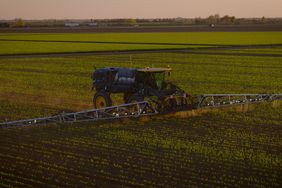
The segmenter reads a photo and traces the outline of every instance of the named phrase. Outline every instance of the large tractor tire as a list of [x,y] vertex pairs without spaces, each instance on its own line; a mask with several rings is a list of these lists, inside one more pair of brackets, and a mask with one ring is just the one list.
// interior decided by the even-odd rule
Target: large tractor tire
[[112,101],[109,94],[105,92],[97,92],[94,96],[93,100],[94,108],[99,109],[107,107],[112,106]]

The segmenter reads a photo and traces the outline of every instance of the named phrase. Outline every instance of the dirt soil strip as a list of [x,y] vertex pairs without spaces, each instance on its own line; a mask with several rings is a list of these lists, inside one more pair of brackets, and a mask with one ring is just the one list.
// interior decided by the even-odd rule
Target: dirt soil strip
[[78,27],[35,27],[13,28],[0,28],[0,33],[104,33],[108,32],[112,33],[139,32],[254,32],[277,31],[282,31],[282,25],[273,25],[256,24],[254,25],[217,25],[214,27],[209,27],[208,25],[178,26],[147,26],[141,27],[143,26],[137,27],[82,27],[84,26]]
[[[24,42],[28,42],[51,43],[55,42],[56,43],[85,43],[104,44],[112,44],[141,45],[160,45],[187,46],[200,46],[202,47],[198,49],[217,49],[228,50],[237,49],[241,49],[268,48],[273,48],[282,47],[282,44],[277,43],[275,44],[267,44],[247,45],[235,45],[215,44],[202,44],[196,43],[198,44],[190,43],[155,43],[149,42],[151,43],[145,42],[126,42],[106,41],[89,41],[65,40],[36,40],[30,39],[32,40],[26,39],[0,39],[0,41]],[[195,49],[193,48],[188,48],[191,49]]]
[[[0,41],[9,42],[30,42],[49,43],[84,43],[89,44],[87,43],[102,44],[114,44],[139,45],[171,45],[176,46],[174,45],[185,46],[215,46],[215,47],[219,46],[223,46],[223,47],[227,46],[229,47],[231,45],[213,44],[202,44],[184,43],[160,43],[142,42],[125,42],[107,41],[109,42],[103,41],[86,41],[60,40],[36,40],[30,39],[32,40],[20,39],[0,39]],[[282,44],[281,45],[282,47]]]
[[[282,57],[282,54],[268,54],[246,53],[237,53],[223,52],[217,51],[219,52],[211,51],[212,52],[202,50],[218,50],[223,48],[215,48],[193,49],[185,49],[181,48],[179,49],[159,49],[139,50],[135,50],[113,51],[96,51],[74,52],[51,53],[21,54],[0,54],[0,59],[11,58],[31,58],[52,57],[68,57],[83,56],[104,55],[114,55],[133,54],[154,53],[181,53],[192,54],[213,55],[236,56],[247,56],[268,57]],[[227,49],[239,49],[237,48],[227,47],[229,48]]]

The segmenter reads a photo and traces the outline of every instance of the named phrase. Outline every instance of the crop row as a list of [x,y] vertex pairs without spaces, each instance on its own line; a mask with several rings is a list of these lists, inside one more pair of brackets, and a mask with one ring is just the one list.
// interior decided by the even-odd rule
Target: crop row
[[[127,169],[123,167],[121,169],[117,169],[113,168],[116,166],[119,167],[120,165],[119,164],[115,164],[109,169],[108,170],[106,165],[111,166],[111,163],[108,161],[99,160],[98,163],[87,161],[79,161],[71,160],[70,162],[66,162],[60,165],[69,165],[67,166],[71,172],[71,168],[70,164],[74,166],[79,170],[83,170],[84,174],[84,176],[86,175],[93,174],[97,176],[98,174],[102,172],[102,176],[106,179],[107,175],[112,177],[114,177],[116,172],[117,175],[122,173],[123,174],[118,176],[119,183],[122,183],[122,179],[130,177],[130,178],[142,180],[146,174],[151,173],[149,174],[155,177],[171,177],[171,174],[167,175],[165,169],[160,169],[156,172],[154,168],[150,169],[145,168],[146,172],[142,167],[141,170],[139,164],[135,164],[139,166],[139,168],[138,169],[134,169],[134,166],[130,166],[133,170],[128,171]],[[145,181],[151,185],[155,184],[153,182],[149,182],[149,179]],[[32,161],[30,159],[28,162],[29,165],[34,165]],[[177,178],[172,178],[175,180],[179,182],[181,176]],[[190,176],[189,177],[194,174],[190,172],[185,174]],[[48,164],[47,170],[52,167]],[[87,164],[87,168],[83,167],[83,169],[79,169],[83,166],[86,166]],[[172,174],[176,176],[180,174]],[[94,170],[98,168],[99,170],[97,171]],[[66,161],[68,160],[68,157],[66,157]],[[42,160],[44,160],[44,157],[42,157]],[[21,165],[16,163],[15,165]],[[26,164],[23,165],[27,166]],[[88,172],[89,170],[89,173],[85,173]],[[134,183],[137,185],[139,184]],[[32,169],[27,169],[30,170]],[[137,176],[138,173],[138,178]]]
[[[212,181],[207,167],[201,166],[195,169],[192,168],[188,169],[183,168],[180,172],[179,169],[163,168],[159,168],[158,165],[153,165],[147,164],[150,160],[143,160],[143,163],[138,163],[138,160],[128,161],[129,169],[131,169],[128,173],[128,169],[121,159],[127,156],[123,156],[119,153],[114,152],[114,154],[110,155],[109,158],[112,158],[112,161],[119,161],[119,164],[115,163],[113,166],[122,166],[123,177],[134,177],[136,173],[138,175],[137,179],[141,179],[145,178],[146,174],[151,174],[151,176],[168,177],[175,176],[178,178],[172,178],[175,180],[180,181],[180,179],[189,177],[190,182],[194,178],[196,184],[198,181],[205,182],[202,180],[205,176],[208,180],[207,184],[215,183],[219,180]],[[111,172],[108,176],[113,176],[113,174],[110,174],[116,170],[112,167],[108,170],[106,165],[111,166],[112,163],[110,160],[106,160],[103,158],[92,158],[90,161],[89,159],[85,161],[81,156],[74,153],[73,155],[69,154],[66,155],[62,152],[57,151],[61,157],[62,154],[64,158],[61,163],[59,157],[54,164],[61,166],[65,166],[71,169],[74,167],[79,170],[82,166],[87,166],[88,168],[83,167],[83,171],[84,173],[90,170],[89,174],[99,174],[100,171]],[[28,148],[24,147],[26,153],[14,153],[14,155],[19,155],[30,156],[33,150],[31,147],[31,151],[28,151]],[[108,148],[103,152],[99,151],[99,155],[105,156],[106,152],[109,153],[113,153],[112,148]],[[52,164],[54,159],[49,158],[45,156],[39,156],[41,161],[49,160]],[[50,164],[45,164],[47,165],[45,170],[48,170],[54,165]],[[244,173],[244,171],[234,171],[233,169],[232,173],[238,174]],[[10,154],[17,151],[12,148],[8,149]],[[265,171],[263,177],[267,175],[269,182],[271,179]],[[26,168],[27,164],[19,164],[15,163],[16,166],[22,165]],[[32,160],[29,159],[28,164],[33,166]],[[158,161],[158,164],[162,163],[162,160],[158,159],[152,159]],[[88,152],[88,158],[94,154]],[[226,168],[227,166],[223,164],[219,165],[220,166]],[[56,156],[56,152],[52,151],[54,156]],[[100,169],[98,172],[92,168]],[[60,150],[66,150],[63,146]],[[228,167],[225,172],[230,173],[228,169]],[[215,178],[220,174],[214,174]],[[179,160],[176,156],[174,160]],[[201,173],[200,180],[198,174]],[[184,162],[182,166],[185,167],[185,162]],[[165,175],[167,171],[170,174]],[[115,156],[119,156],[118,158],[114,158]],[[129,164],[134,161],[134,164]],[[201,164],[197,162],[198,166],[199,165]],[[232,178],[229,177],[231,182]],[[76,152],[80,152],[78,149]],[[165,163],[170,161],[164,161]],[[27,169],[29,171],[32,169]],[[79,161],[75,160],[79,159]],[[35,152],[38,153],[38,151]],[[148,168],[145,167],[148,166]],[[121,179],[121,177],[118,178]]]

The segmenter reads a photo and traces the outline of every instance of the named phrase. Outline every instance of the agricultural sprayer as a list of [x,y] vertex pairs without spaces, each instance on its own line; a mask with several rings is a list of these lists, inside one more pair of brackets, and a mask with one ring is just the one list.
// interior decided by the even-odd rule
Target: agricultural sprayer
[[[178,111],[199,109],[206,108],[214,108],[244,104],[248,104],[262,102],[269,102],[282,99],[282,94],[207,94],[195,96],[191,96],[167,79],[171,73],[172,69],[168,67],[166,68],[145,68],[141,69],[131,68],[104,68],[95,70],[92,75],[93,87],[96,91],[93,100],[94,109],[71,113],[64,113],[54,116],[15,121],[0,123],[1,127],[22,126],[47,124],[48,123],[68,123],[118,119],[125,118],[137,118],[143,116],[149,116],[168,113]],[[123,95],[124,104],[113,106],[111,95],[114,93],[122,93]]]

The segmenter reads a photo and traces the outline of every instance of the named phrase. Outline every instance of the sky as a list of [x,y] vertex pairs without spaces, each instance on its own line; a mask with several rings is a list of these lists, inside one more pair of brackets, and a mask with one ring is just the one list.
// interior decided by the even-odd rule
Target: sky
[[0,0],[0,19],[12,19],[16,18],[31,19],[93,19],[116,18],[171,18],[182,17],[187,18],[202,17],[206,17],[212,14],[229,15],[237,17],[282,17],[282,0]]

